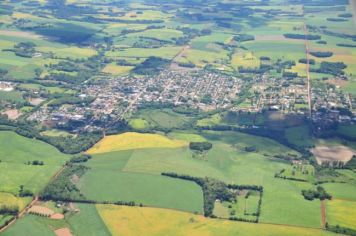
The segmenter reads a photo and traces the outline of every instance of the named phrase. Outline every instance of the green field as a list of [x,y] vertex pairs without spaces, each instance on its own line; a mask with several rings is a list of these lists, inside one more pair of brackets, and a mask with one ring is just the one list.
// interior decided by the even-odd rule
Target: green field
[[157,110],[150,110],[146,109],[148,110],[143,110],[139,112],[137,116],[147,121],[149,126],[151,127],[166,128],[177,128],[185,126],[187,126],[191,120],[191,118],[187,116],[179,114],[167,109]]
[[[127,201],[125,202],[134,201],[146,205],[167,208],[173,208],[186,211],[202,213],[202,192],[199,186],[191,182],[173,179],[157,175],[136,173],[128,171],[122,171],[134,151],[129,150],[127,151],[113,152],[101,154],[96,154],[92,160],[87,165],[91,168],[81,179],[79,184],[80,189],[87,198],[100,201]],[[142,149],[143,152],[151,149]],[[186,201],[182,201],[182,199],[190,199]],[[173,191],[175,189],[178,191]]]
[[350,228],[356,230],[356,221],[355,214],[356,214],[354,210],[356,206],[356,202],[355,201],[351,201],[339,200],[335,199],[327,202],[327,216],[328,222],[329,224],[334,226],[338,225],[342,227],[345,227]]
[[4,235],[17,235],[21,236],[30,235],[37,235],[42,236],[55,235],[54,230],[62,228],[69,228],[71,232],[75,235],[85,235],[94,236],[98,235],[102,236],[106,236],[111,235],[98,213],[95,205],[87,204],[75,204],[75,207],[79,209],[79,212],[71,212],[67,214],[64,220],[54,220],[44,217],[31,215],[27,215],[16,222],[10,229],[5,231]]
[[78,207],[80,211],[79,213],[73,213],[75,214],[69,216],[67,220],[69,227],[74,234],[75,235],[86,235],[90,236],[90,235],[94,236],[98,235],[99,236],[109,236],[110,234],[107,228],[99,215],[95,206],[96,205],[84,204],[76,204],[76,207]]
[[24,236],[32,235],[45,236],[55,236],[54,232],[48,225],[44,224],[43,220],[44,218],[37,216],[29,215],[17,221],[15,225],[4,232],[2,235],[7,236],[13,235]]
[[335,198],[337,199],[341,199],[353,201],[356,201],[356,188],[354,184],[350,183],[326,183],[322,185],[326,190],[328,192]]
[[94,169],[89,171],[82,178],[80,184],[82,193],[89,199],[101,201],[123,201],[127,202],[132,201],[146,205],[164,208],[171,208],[186,211],[202,213],[203,201],[202,191],[199,186],[193,183],[186,181],[170,179],[171,178],[153,175],[112,171],[106,169],[102,170],[96,170]]
[[[47,183],[52,175],[58,170],[59,170],[68,158],[68,156],[59,152],[57,149],[45,143],[20,136],[12,132],[2,131],[0,134],[0,143],[1,147],[0,152],[0,160],[1,158],[0,167],[0,191],[18,194],[19,188],[20,185],[24,185],[24,188],[36,192],[42,189]],[[27,162],[31,162],[36,160],[43,161],[44,165],[40,166],[32,165],[28,165]]]

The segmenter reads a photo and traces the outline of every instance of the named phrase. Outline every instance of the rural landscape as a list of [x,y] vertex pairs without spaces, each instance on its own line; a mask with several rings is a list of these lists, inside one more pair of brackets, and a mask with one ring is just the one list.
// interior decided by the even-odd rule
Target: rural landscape
[[0,236],[46,236],[173,235],[226,236],[231,235],[254,236],[345,235],[356,236],[356,1],[351,0],[55,0],[1,0],[0,5]]

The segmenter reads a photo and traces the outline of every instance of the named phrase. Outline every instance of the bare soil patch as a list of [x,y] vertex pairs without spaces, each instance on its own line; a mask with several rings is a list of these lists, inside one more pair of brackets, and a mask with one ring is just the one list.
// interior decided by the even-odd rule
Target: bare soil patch
[[7,115],[10,120],[16,120],[20,115],[21,117],[21,112],[16,109],[12,109],[5,111],[1,114]]
[[80,209],[76,207],[74,203],[69,203],[68,208],[69,206],[70,211],[76,212],[80,212]]
[[278,40],[278,41],[282,40],[286,40],[286,38],[282,35],[256,35],[255,38],[256,41],[271,41]]
[[54,211],[46,207],[35,205],[30,208],[28,212],[31,213],[39,214],[47,216],[52,216],[54,213]]
[[54,231],[57,236],[72,236],[72,234],[69,228],[60,228],[62,229],[58,229]]
[[29,32],[19,31],[2,30],[0,30],[0,35],[10,36],[17,37],[21,37],[31,39],[42,39],[43,37],[39,35]]
[[295,41],[299,42],[302,40],[297,39],[293,39],[287,38],[283,35],[256,35],[255,38],[256,41]]
[[64,215],[59,213],[56,213],[50,216],[51,219],[59,220],[64,219]]
[[317,161],[319,165],[323,162],[327,162],[340,161],[344,163],[349,162],[347,161],[351,160],[352,156],[356,154],[356,152],[352,149],[348,147],[344,146],[318,146],[310,150],[316,158]]
[[36,106],[40,104],[44,101],[45,101],[45,99],[39,98],[30,98],[29,100],[30,104]]
[[333,79],[331,80],[327,80],[327,83],[332,84],[336,86],[343,87],[347,85],[348,81],[339,79]]

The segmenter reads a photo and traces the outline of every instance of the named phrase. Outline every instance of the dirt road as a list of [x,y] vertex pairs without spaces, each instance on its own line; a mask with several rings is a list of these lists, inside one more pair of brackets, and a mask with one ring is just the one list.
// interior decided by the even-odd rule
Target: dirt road
[[352,9],[353,14],[353,18],[355,27],[356,29],[356,0],[350,0],[350,4]]
[[322,200],[321,203],[321,207],[320,205],[321,211],[321,227],[324,228],[325,228],[327,220],[326,217],[326,200]]

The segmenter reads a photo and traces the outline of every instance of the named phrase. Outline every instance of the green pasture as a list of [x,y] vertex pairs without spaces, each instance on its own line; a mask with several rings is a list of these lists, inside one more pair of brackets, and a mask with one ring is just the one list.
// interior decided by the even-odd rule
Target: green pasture
[[192,182],[157,175],[123,172],[113,171],[108,169],[102,170],[92,168],[94,169],[88,171],[81,179],[79,184],[82,192],[87,198],[100,201],[123,201],[127,202],[132,201],[146,205],[164,208],[172,208],[185,211],[202,213],[203,203],[203,197],[201,188],[196,184]]
[[[23,137],[12,132],[2,131],[0,134],[0,182],[0,191],[8,192],[18,194],[20,184],[25,186],[23,187],[37,193],[40,190],[47,184],[49,180],[60,168],[68,158],[68,156],[59,152],[57,149],[43,142]],[[43,161],[45,165],[28,165],[27,162],[31,162],[36,160]]]
[[149,109],[145,109],[138,112],[137,117],[142,119],[146,121],[150,127],[172,128],[177,128],[188,125],[191,120],[191,118],[187,116],[180,114],[168,109],[153,110]]
[[22,236],[34,235],[39,236],[53,236],[57,235],[54,232],[48,225],[44,224],[43,220],[46,219],[43,217],[31,215],[27,216],[22,218],[16,221],[15,225],[4,232],[2,235],[7,236],[13,235]]
[[69,227],[75,235],[98,236],[109,236],[110,234],[107,228],[102,219],[99,215],[95,205],[91,204],[75,204],[75,207],[79,208],[80,212],[79,213],[75,213],[69,216],[67,220]]

